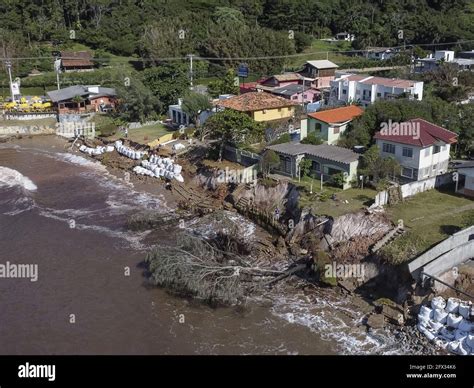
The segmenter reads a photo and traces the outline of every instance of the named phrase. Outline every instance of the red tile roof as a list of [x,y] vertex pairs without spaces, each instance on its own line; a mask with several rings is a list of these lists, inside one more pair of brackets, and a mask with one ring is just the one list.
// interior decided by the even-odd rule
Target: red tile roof
[[358,106],[354,105],[348,106],[316,112],[307,115],[311,117],[323,122],[328,123],[340,123],[348,121],[353,119],[359,116],[363,113],[363,109]]
[[420,118],[405,121],[412,123],[419,123],[419,136],[415,136],[412,134],[402,134],[398,135],[388,134],[383,134],[379,131],[374,136],[375,139],[391,141],[398,143],[412,145],[424,148],[432,145],[439,141],[449,144],[457,143],[457,134],[444,128]]
[[215,104],[223,107],[245,112],[255,111],[259,110],[280,108],[298,105],[298,103],[291,101],[287,99],[264,92],[251,92],[228,98],[229,99],[220,100]]

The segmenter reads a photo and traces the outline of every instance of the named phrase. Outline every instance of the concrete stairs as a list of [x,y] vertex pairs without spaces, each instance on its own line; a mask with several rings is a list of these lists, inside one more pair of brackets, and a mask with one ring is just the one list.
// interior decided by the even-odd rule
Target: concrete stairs
[[396,238],[404,234],[405,230],[404,229],[400,227],[396,227],[388,232],[385,236],[371,247],[371,253],[375,253],[387,244],[392,241]]

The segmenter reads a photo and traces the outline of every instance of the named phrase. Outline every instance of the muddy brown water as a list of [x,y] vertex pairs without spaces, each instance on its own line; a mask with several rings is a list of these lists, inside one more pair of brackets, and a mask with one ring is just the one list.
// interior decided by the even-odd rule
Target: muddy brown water
[[[137,211],[148,209],[167,211],[163,197],[136,191],[124,182],[109,175],[99,166],[81,157],[64,154],[63,142],[52,137],[22,140],[0,146],[0,166],[18,171],[23,177],[17,183],[10,179],[0,184],[0,263],[38,264],[38,280],[0,278],[0,353],[5,354],[223,354],[267,353],[274,354],[301,353],[332,353],[331,344],[320,339],[303,327],[292,324],[271,314],[268,307],[254,305],[242,313],[232,308],[213,309],[172,296],[159,289],[147,287],[140,265],[148,247],[143,242],[146,238],[145,233],[134,234],[126,230],[125,223],[129,215]],[[27,178],[38,188],[34,191],[25,189],[20,181]],[[130,276],[125,276],[125,267],[130,267]],[[75,323],[71,323],[71,313],[75,318]]]
[[[278,354],[399,353],[405,351],[388,338],[381,341],[365,334],[358,324],[358,319],[347,319],[358,312],[343,313],[350,308],[344,300],[310,299],[306,296],[297,294],[271,295],[272,303],[250,302],[244,310],[232,308],[212,308],[170,295],[163,290],[148,286],[141,264],[148,250],[158,238],[165,239],[174,232],[165,228],[152,234],[129,232],[126,227],[127,218],[136,212],[153,209],[165,213],[174,211],[154,186],[147,190],[144,184],[133,186],[108,172],[103,166],[79,154],[66,151],[62,140],[49,136],[0,144],[0,263],[38,264],[38,280],[0,278],[0,354]],[[130,267],[130,276],[125,276],[125,267]]]

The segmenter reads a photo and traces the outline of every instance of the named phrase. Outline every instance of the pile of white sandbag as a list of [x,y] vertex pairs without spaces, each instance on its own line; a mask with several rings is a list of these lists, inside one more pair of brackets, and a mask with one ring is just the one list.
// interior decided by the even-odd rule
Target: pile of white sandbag
[[184,182],[184,179],[181,174],[182,166],[174,163],[172,159],[168,158],[162,158],[156,155],[152,155],[149,160],[144,160],[141,162],[141,166],[137,166],[132,170],[138,174],[143,175],[159,177],[163,177],[169,179],[175,179],[180,182]]
[[106,152],[113,152],[114,148],[115,147],[109,146],[105,146],[107,147],[102,146],[98,146],[95,148],[88,147],[85,145],[81,145],[79,148],[80,151],[85,153],[91,156],[93,155],[95,156],[100,155]]
[[181,143],[177,143],[172,146],[172,147],[174,151],[178,151],[184,149],[185,149],[185,145]]
[[442,297],[438,296],[431,301],[431,307],[426,306],[422,306],[418,315],[418,330],[426,336],[430,341],[434,341],[437,345],[454,353],[464,355],[474,355],[474,308],[471,301],[462,301],[456,298],[449,298],[446,302]]
[[143,157],[145,153],[140,151],[136,151],[128,147],[124,146],[122,142],[118,140],[115,143],[115,147],[118,152],[123,155],[135,160],[141,159]]

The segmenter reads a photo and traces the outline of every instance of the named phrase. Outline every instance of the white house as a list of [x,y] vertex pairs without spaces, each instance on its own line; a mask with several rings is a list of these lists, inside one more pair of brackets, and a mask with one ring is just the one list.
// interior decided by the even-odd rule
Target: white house
[[463,194],[467,196],[474,197],[474,162],[466,162],[457,167],[457,174],[458,172],[456,183],[456,192]]
[[375,60],[382,60],[382,61],[390,59],[394,57],[394,56],[399,53],[394,49],[387,48],[381,47],[372,47],[367,49],[367,58]]
[[[180,125],[189,126],[191,122],[191,118],[189,116],[183,109],[182,103],[182,99],[180,97],[178,100],[178,104],[169,105],[168,115],[171,120],[172,124],[176,125]],[[216,108],[212,108],[211,110],[202,111],[199,115],[198,121],[201,126],[205,121],[216,112]]]
[[335,40],[341,41],[347,41],[351,42],[355,40],[355,35],[347,32],[338,32],[334,37]]
[[344,74],[330,82],[330,88],[329,104],[360,102],[361,105],[366,107],[379,99],[392,99],[404,94],[410,99],[422,100],[423,94],[423,82],[393,78],[389,78],[351,74]]
[[457,67],[457,69],[461,71],[466,70],[474,70],[474,59],[467,57],[462,57],[456,58],[454,51],[446,50],[437,50],[434,54],[430,54],[428,57],[415,60],[415,72],[420,73],[426,72],[433,71],[437,69],[441,63],[449,63]]
[[448,169],[450,146],[457,141],[457,134],[420,118],[416,118],[402,123],[385,123],[384,127],[380,131],[375,134],[376,143],[383,157],[394,157],[399,163],[401,167],[400,176],[406,180],[420,180],[446,173]]

